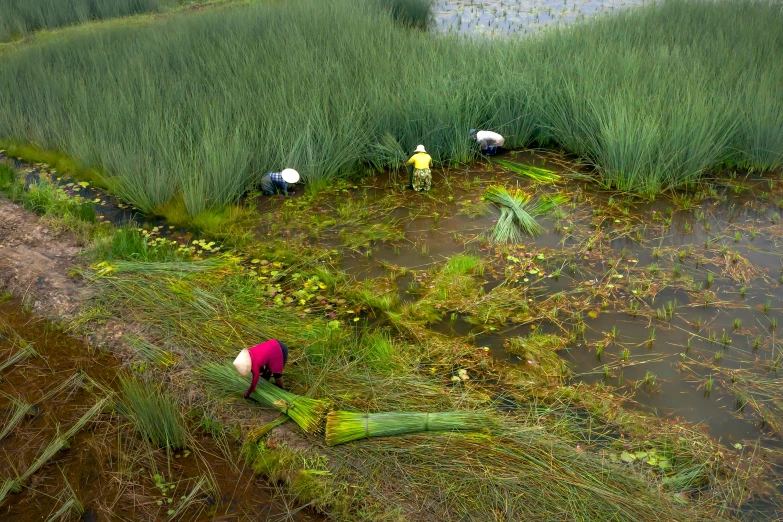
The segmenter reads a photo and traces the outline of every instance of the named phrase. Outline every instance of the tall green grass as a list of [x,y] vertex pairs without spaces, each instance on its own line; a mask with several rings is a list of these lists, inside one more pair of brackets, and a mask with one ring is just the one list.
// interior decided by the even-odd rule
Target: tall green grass
[[23,36],[40,29],[49,29],[91,21],[154,11],[177,5],[177,0],[4,0],[0,5],[0,42]]
[[393,18],[404,25],[419,28],[426,28],[431,20],[432,12],[433,0],[377,0],[382,8],[388,9]]
[[467,39],[404,29],[379,3],[344,0],[289,0],[285,2],[265,2],[156,21],[144,27],[103,29],[22,47],[7,54],[0,66],[0,138],[36,144],[102,167],[112,191],[147,212],[180,197],[191,215],[236,201],[268,171],[289,167],[298,169],[309,183],[346,175],[362,165],[397,165],[402,154],[422,142],[438,162],[463,162],[477,155],[466,131],[471,128],[490,128],[505,134],[507,147],[535,144],[562,147],[595,165],[600,181],[626,191],[653,193],[692,181],[708,169],[725,164],[764,171],[783,167],[783,98],[778,94],[783,78],[783,14],[780,3],[744,0],[728,2],[673,0],[560,29],[532,39]]

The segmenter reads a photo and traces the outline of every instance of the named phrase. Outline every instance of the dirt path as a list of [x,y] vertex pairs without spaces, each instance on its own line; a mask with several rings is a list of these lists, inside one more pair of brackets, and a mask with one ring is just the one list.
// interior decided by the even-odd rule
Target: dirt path
[[40,217],[0,196],[0,291],[8,291],[22,298],[33,307],[35,313],[56,320],[62,320],[74,317],[81,305],[92,296],[89,288],[76,277],[68,274],[78,261],[81,248],[75,237],[68,233],[55,234]]

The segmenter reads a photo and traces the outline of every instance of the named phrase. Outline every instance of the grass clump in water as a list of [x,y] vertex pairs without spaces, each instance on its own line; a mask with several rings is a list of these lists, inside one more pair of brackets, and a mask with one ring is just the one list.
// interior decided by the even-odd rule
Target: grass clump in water
[[188,441],[188,434],[186,425],[178,406],[174,399],[165,393],[161,386],[132,377],[123,376],[120,380],[121,384],[121,395],[117,401],[122,413],[130,419],[138,433],[158,447],[172,449],[186,448]]
[[388,10],[394,19],[406,26],[425,29],[431,21],[433,0],[377,0],[381,7]]

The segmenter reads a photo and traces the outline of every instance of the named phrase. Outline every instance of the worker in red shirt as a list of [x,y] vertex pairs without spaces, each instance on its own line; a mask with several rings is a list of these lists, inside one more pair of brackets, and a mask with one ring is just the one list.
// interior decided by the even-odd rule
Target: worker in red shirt
[[248,398],[255,389],[261,376],[266,380],[275,379],[275,383],[279,388],[284,389],[283,370],[287,361],[288,351],[286,344],[276,339],[271,339],[250,348],[242,350],[234,362],[234,366],[242,376],[247,377],[252,373],[252,382],[244,397]]

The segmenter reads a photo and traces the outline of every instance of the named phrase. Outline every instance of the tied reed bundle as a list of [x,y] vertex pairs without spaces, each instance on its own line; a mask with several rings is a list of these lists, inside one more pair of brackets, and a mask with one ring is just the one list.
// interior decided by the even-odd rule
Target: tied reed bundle
[[[260,378],[256,390],[250,395],[253,399],[266,406],[276,408],[296,422],[303,430],[309,433],[317,433],[322,429],[325,414],[331,409],[332,405],[330,401],[313,399],[296,395],[281,389]],[[249,384],[247,380],[238,374],[231,364],[209,363],[199,371],[206,379],[226,393],[244,393],[247,389]]]
[[328,414],[326,424],[326,441],[328,445],[332,446],[364,438],[396,435],[430,431],[480,431],[488,428],[493,424],[491,419],[486,413],[478,412],[449,412],[431,413],[409,412],[368,413],[341,411],[333,411]]
[[505,187],[497,186],[490,186],[485,193],[484,198],[498,205],[501,211],[500,217],[492,232],[492,240],[497,243],[518,243],[522,238],[521,232],[531,236],[537,236],[541,231],[541,226],[536,222],[535,218],[548,212],[556,206],[565,202],[565,198],[560,195],[541,198],[537,201],[531,201],[530,197],[521,192],[510,193]]

